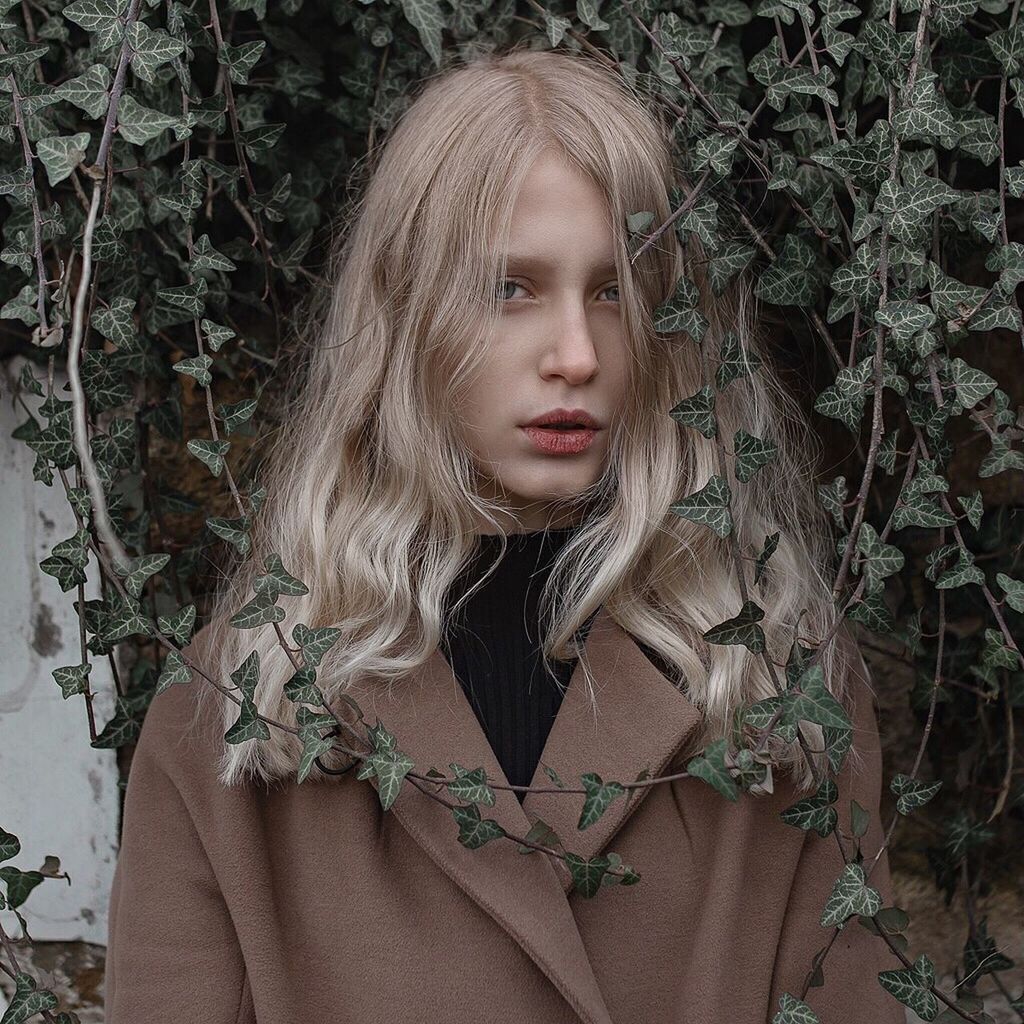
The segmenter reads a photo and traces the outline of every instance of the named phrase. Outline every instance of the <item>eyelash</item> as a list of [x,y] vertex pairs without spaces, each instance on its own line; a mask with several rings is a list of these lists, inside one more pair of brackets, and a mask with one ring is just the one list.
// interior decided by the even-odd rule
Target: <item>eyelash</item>
[[[503,286],[509,283],[525,289],[528,287],[521,282],[512,278],[505,278],[503,281],[499,282],[498,287],[499,293]],[[602,290],[605,291],[612,289],[619,290],[619,286],[617,284],[607,286]],[[511,299],[506,299],[502,298],[501,301],[514,301]],[[618,302],[621,300],[613,300],[612,301]]]

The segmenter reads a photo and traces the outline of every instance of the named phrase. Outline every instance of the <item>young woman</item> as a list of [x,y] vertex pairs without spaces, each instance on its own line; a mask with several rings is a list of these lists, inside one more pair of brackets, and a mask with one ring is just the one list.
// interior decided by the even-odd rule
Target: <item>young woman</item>
[[[579,790],[584,772],[622,783],[667,774],[729,731],[736,708],[775,693],[763,661],[742,646],[708,644],[701,634],[737,613],[743,601],[730,540],[669,510],[721,471],[717,444],[667,414],[700,388],[732,331],[750,371],[758,363],[745,286],[712,295],[696,240],[682,251],[672,229],[632,261],[626,218],[650,210],[652,229],[670,217],[669,190],[679,182],[658,110],[589,58],[517,48],[464,65],[430,82],[395,127],[339,250],[334,289],[283,435],[271,456],[253,558],[239,567],[188,657],[223,682],[256,650],[262,672],[252,700],[266,718],[295,727],[294,664],[273,627],[235,630],[227,621],[250,597],[272,554],[309,592],[280,598],[286,640],[297,626],[341,631],[316,668],[316,683],[346,722],[383,726],[420,773],[484,770],[496,800],[484,813],[507,833],[474,849],[472,814],[457,822],[449,789],[440,803],[407,779],[390,809],[350,757],[333,750],[298,784],[303,743],[294,733],[270,727],[268,740],[224,743],[240,709],[197,675],[154,699],[133,759],[111,908],[106,993],[108,1024],[347,1022],[750,1022],[771,1020],[785,994],[804,998],[824,1022],[903,1021],[901,1006],[878,986],[877,971],[901,966],[878,937],[851,919],[837,935],[819,919],[844,863],[837,841],[784,824],[778,814],[808,792],[813,766],[794,742],[761,792],[731,801],[696,777],[631,789],[582,831]],[[829,589],[821,574],[831,552],[812,497],[806,431],[766,365],[733,381],[716,396],[718,432],[729,439],[739,427],[778,444],[777,461],[731,494],[735,541],[748,556],[779,530],[782,535],[755,593],[771,658],[782,672],[795,635],[811,647],[834,625]],[[818,662],[854,724],[853,747],[838,778],[840,831],[849,840],[851,798],[872,815],[860,844],[867,868],[881,845],[879,747],[870,687],[844,632]],[[652,314],[686,273],[697,285],[708,328],[703,343],[654,331]],[[641,878],[588,897],[567,856],[630,866]],[[868,883],[890,902],[888,863],[883,850]],[[811,988],[804,982],[827,947]]]

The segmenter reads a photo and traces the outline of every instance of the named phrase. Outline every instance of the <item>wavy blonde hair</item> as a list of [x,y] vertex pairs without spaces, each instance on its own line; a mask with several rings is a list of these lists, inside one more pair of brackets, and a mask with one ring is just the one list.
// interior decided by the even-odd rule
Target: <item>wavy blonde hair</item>
[[[687,336],[655,333],[651,315],[685,273],[695,282],[708,327],[703,346],[713,368],[725,333],[735,330],[747,355],[758,350],[749,280],[741,276],[725,294],[713,295],[704,271],[705,253],[692,236],[684,251],[672,229],[631,264],[626,215],[652,210],[654,227],[671,216],[669,189],[683,180],[673,163],[670,133],[653,102],[587,56],[517,46],[446,70],[427,83],[393,128],[345,232],[336,236],[324,312],[307,333],[303,374],[262,476],[270,495],[254,529],[252,557],[236,566],[220,590],[208,632],[208,669],[223,681],[256,646],[263,670],[255,698],[260,713],[294,726],[296,707],[283,693],[293,670],[272,628],[238,631],[226,619],[250,598],[265,555],[273,551],[310,588],[307,596],[282,598],[285,636],[298,624],[338,627],[342,635],[317,672],[329,702],[360,677],[397,681],[432,655],[441,639],[446,592],[476,550],[475,523],[483,518],[501,534],[500,508],[476,492],[474,463],[460,435],[456,412],[500,309],[495,284],[507,273],[501,256],[519,186],[541,150],[554,145],[602,188],[610,209],[630,370],[625,413],[613,429],[603,477],[571,502],[580,526],[560,553],[540,600],[547,627],[544,662],[581,655],[578,631],[602,605],[616,622],[663,659],[705,717],[704,741],[729,734],[737,707],[775,693],[762,661],[741,646],[708,645],[700,634],[738,612],[742,601],[729,540],[669,512],[669,505],[704,486],[720,470],[715,442],[673,421],[668,410],[703,384],[700,350]],[[835,621],[831,594],[819,571],[833,554],[810,481],[816,446],[794,403],[766,364],[716,395],[719,434],[729,440],[740,427],[778,444],[776,461],[733,491],[734,540],[747,557],[759,552],[768,533],[783,533],[757,594],[770,655],[783,664],[799,627],[813,645]],[[226,746],[219,773],[223,783],[294,776],[302,749],[298,737],[271,727],[271,739]],[[839,698],[847,675],[840,647],[832,644],[819,661]],[[806,788],[812,768],[793,745],[778,753]],[[237,719],[238,705],[222,697],[225,730]],[[588,669],[583,664],[587,689],[599,712]]]

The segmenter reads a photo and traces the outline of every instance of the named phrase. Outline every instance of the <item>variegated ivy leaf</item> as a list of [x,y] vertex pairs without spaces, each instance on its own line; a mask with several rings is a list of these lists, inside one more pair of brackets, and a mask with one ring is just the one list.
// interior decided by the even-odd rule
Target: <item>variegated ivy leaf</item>
[[[365,759],[356,777],[361,780],[376,777],[378,781],[377,790],[380,803],[384,810],[390,809],[400,793],[405,776],[416,766],[413,760],[403,753],[394,749],[389,749],[376,752]],[[476,810],[474,806],[466,810]]]
[[136,74],[145,82],[153,83],[159,67],[181,54],[184,48],[184,42],[174,38],[164,30],[152,28],[141,21],[137,20],[129,24],[127,32],[131,50],[131,65]]
[[591,772],[581,775],[581,780],[586,793],[583,807],[577,826],[577,830],[583,830],[598,821],[612,802],[627,792],[620,782],[612,781],[605,784],[598,774]]
[[93,64],[86,72],[66,81],[54,89],[54,95],[71,103],[84,111],[92,118],[99,119],[105,115],[109,102],[109,91],[111,80],[110,70],[104,64]]
[[1005,644],[1002,633],[998,630],[987,627],[984,631],[984,644],[982,654],[982,663],[985,667],[993,669],[1002,668],[1014,669],[1018,667],[1019,658],[1015,651]]
[[764,610],[752,601],[748,600],[743,605],[739,613],[735,616],[722,622],[703,633],[704,639],[713,644],[725,645],[742,644],[754,653],[763,652],[766,648],[765,636],[759,622],[764,618]]
[[264,559],[265,574],[257,577],[254,583],[254,590],[259,593],[281,594],[287,596],[300,596],[309,593],[308,588],[305,584],[288,573],[283,564],[279,554],[271,552]]
[[157,680],[154,696],[158,695],[174,684],[181,684],[190,682],[192,678],[192,672],[178,651],[170,651],[165,659],[162,670]]
[[783,993],[779,1003],[780,1007],[779,1011],[772,1019],[771,1024],[821,1024],[820,1019],[806,1003],[787,993]]
[[868,593],[875,593],[883,589],[885,579],[902,569],[904,564],[904,554],[898,547],[882,542],[875,528],[865,521],[861,526],[858,536],[857,548],[864,556],[862,566],[867,582],[866,589]]
[[941,780],[929,784],[912,778],[902,773],[897,773],[890,782],[890,790],[897,798],[897,809],[900,814],[907,815],[931,800],[942,786]]
[[315,667],[309,666],[297,670],[285,684],[284,691],[285,697],[294,703],[321,706],[323,702],[323,693],[315,684],[317,673]]
[[[48,988],[38,988],[38,983],[29,973],[19,970],[14,973],[15,989],[6,1005],[4,1016],[9,1024],[18,1024],[47,1011],[58,1009],[59,1003],[57,995]],[[22,904],[35,886],[43,882],[45,876],[38,871],[24,872],[10,866],[4,869],[4,880],[7,885],[7,908],[12,909]]]
[[196,617],[196,607],[193,603],[183,607],[170,616],[158,616],[157,623],[159,629],[164,635],[169,637],[182,647],[191,639]]
[[234,331],[204,317],[201,321],[201,328],[207,344],[213,352],[218,352],[224,343],[236,336]]
[[698,344],[702,339],[707,327],[707,321],[696,307],[699,300],[699,291],[693,281],[683,275],[677,283],[673,295],[655,309],[653,314],[654,328],[659,333],[672,334],[685,332]]
[[980,490],[976,490],[971,495],[963,496],[958,496],[957,500],[963,509],[968,520],[974,529],[978,529],[980,527],[984,509],[983,500]]
[[140,557],[130,559],[127,563],[115,563],[114,567],[123,578],[124,589],[135,598],[140,597],[145,583],[150,577],[164,569],[170,560],[170,556],[166,554],[148,554]]
[[91,663],[60,667],[53,670],[52,675],[62,691],[62,697],[65,701],[68,697],[86,692],[88,688],[88,677],[91,670]]
[[66,179],[85,158],[91,137],[88,132],[81,132],[71,136],[55,136],[39,139],[36,144],[37,156],[45,167],[49,184],[53,186]]
[[576,9],[577,16],[583,24],[596,31],[604,31],[611,27],[607,22],[603,21],[599,15],[598,11],[600,0],[577,0]]
[[754,578],[754,583],[759,584],[767,566],[768,561],[777,549],[780,541],[781,533],[777,532],[766,536],[763,548],[758,555],[755,563]]
[[467,770],[457,763],[452,763],[448,766],[457,778],[445,786],[452,795],[470,804],[483,804],[487,806],[494,806],[496,798],[493,789],[487,784],[485,769],[481,766],[471,771]]
[[217,407],[217,415],[224,424],[224,430],[225,434],[231,434],[250,420],[256,409],[258,400],[254,398],[227,405],[222,404]]
[[292,631],[292,638],[300,648],[306,665],[319,665],[323,657],[334,645],[341,636],[341,630],[334,627],[324,627],[313,629],[302,623],[298,623]]
[[118,109],[118,130],[126,141],[135,145],[142,145],[161,134],[166,129],[175,126],[178,122],[178,118],[144,106],[133,99],[130,94],[123,94],[119,102]]
[[803,672],[799,679],[799,692],[789,690],[783,696],[786,720],[792,722],[807,721],[845,731],[852,730],[852,725],[846,712],[833,695],[826,687],[821,666],[816,664]]
[[253,156],[267,151],[277,144],[287,126],[285,123],[264,123],[245,130],[240,135],[240,140],[245,147],[248,155]]
[[442,32],[446,25],[446,19],[439,0],[402,0],[402,7],[406,20],[417,30],[421,43],[438,69],[442,63]]
[[[725,242],[709,262],[707,267],[708,275],[714,295],[721,295],[733,279],[750,264],[756,254],[755,248],[751,245],[735,242]],[[720,390],[723,385],[719,384]]]
[[192,439],[187,442],[187,448],[192,454],[207,466],[216,478],[220,475],[224,466],[224,457],[230,448],[230,442],[222,440]]
[[300,785],[308,776],[316,759],[329,752],[334,746],[333,736],[329,735],[325,736],[320,733],[322,729],[336,727],[333,718],[329,715],[312,712],[308,708],[300,707],[297,713],[297,719],[299,726],[299,736],[303,743],[303,750],[298,769],[297,781]]
[[843,506],[848,493],[845,476],[837,476],[829,485],[819,485],[817,489],[818,496],[825,510],[830,513],[837,526],[843,529],[845,525]]
[[998,584],[1005,594],[1005,601],[1015,612],[1024,612],[1024,583],[1013,578],[1004,573],[997,573],[996,578]]
[[114,593],[108,600],[109,609],[105,618],[102,633],[103,640],[109,644],[136,635],[149,636],[151,632],[151,622],[142,614],[138,601],[132,598],[124,599]]
[[856,431],[859,427],[869,387],[872,358],[868,357],[853,367],[845,367],[840,370],[834,384],[820,393],[815,402],[815,410],[828,417],[840,420],[852,431]]
[[452,814],[459,828],[458,842],[469,849],[476,849],[495,839],[502,838],[507,834],[502,826],[496,821],[492,819],[481,819],[478,807],[474,804],[462,806],[456,806],[452,808]]
[[251,540],[248,532],[251,524],[248,516],[234,518],[214,517],[206,518],[206,525],[215,535],[232,544],[243,556],[248,554],[251,549]]
[[727,739],[721,738],[708,745],[704,752],[689,761],[686,769],[689,774],[706,782],[734,803],[739,798],[739,789],[725,763],[725,757],[727,750]]
[[259,652],[254,649],[243,661],[239,667],[230,674],[231,680],[247,700],[254,701],[255,688],[259,681],[261,670]]
[[247,84],[249,75],[262,54],[266,46],[266,40],[254,40],[238,45],[224,45],[218,50],[217,57],[218,63],[227,66],[230,79],[233,83],[243,85]]
[[[525,838],[529,842],[551,849],[556,849],[562,846],[561,840],[551,826],[542,819],[538,818],[533,823]],[[517,852],[524,854],[533,854],[539,852],[531,846],[521,843],[517,847]]]
[[693,494],[670,506],[671,511],[687,520],[707,526],[719,536],[724,538],[731,534],[733,523],[729,508],[731,495],[729,487],[724,477],[715,474],[705,486]]
[[590,898],[594,896],[600,891],[604,877],[611,866],[611,862],[608,856],[604,855],[591,858],[584,858],[572,853],[566,853],[565,857],[574,885],[574,891],[578,891],[584,898]]
[[832,806],[838,797],[838,787],[832,779],[825,778],[813,795],[798,801],[780,812],[780,818],[785,823],[805,831],[814,830],[820,837],[826,837],[833,831],[837,823],[838,817],[836,809]]
[[733,443],[735,458],[735,475],[740,482],[748,482],[756,472],[773,461],[778,453],[778,446],[774,441],[760,438],[741,429],[735,432]]
[[899,1001],[910,1008],[923,1020],[932,1021],[938,1016],[939,1008],[938,1000],[931,990],[935,980],[934,966],[926,955],[921,953],[910,968],[883,971],[878,974],[879,983]]
[[193,257],[189,264],[190,270],[194,273],[205,270],[216,270],[228,272],[238,269],[236,264],[213,247],[209,235],[204,233],[196,240]]
[[801,237],[788,233],[784,238],[776,258],[761,275],[754,290],[762,300],[778,305],[813,306],[817,297],[817,293],[822,283],[822,267],[817,250]]
[[731,329],[725,335],[716,374],[716,384],[719,390],[724,390],[733,381],[757,371],[762,364],[761,358],[755,353],[744,349],[741,345],[738,333]]
[[205,279],[200,277],[190,284],[176,287],[162,288],[157,290],[156,297],[159,303],[184,311],[191,318],[199,318],[203,312],[204,298],[208,292],[209,287]]
[[[759,732],[763,732],[774,717],[782,701],[782,696],[774,695],[755,703],[743,709],[741,717],[743,723],[750,726]],[[778,735],[783,742],[792,743],[797,737],[797,731],[795,723],[786,722],[781,716],[772,728],[772,734]]]
[[950,367],[953,384],[955,388],[958,404],[964,409],[971,409],[989,395],[997,386],[996,380],[966,363],[963,359],[958,357],[952,360]]
[[981,569],[973,564],[973,556],[961,547],[957,564],[945,571],[935,582],[936,589],[949,589],[963,586],[969,583],[984,585],[985,577]]
[[105,49],[120,41],[122,28],[120,20],[129,4],[129,0],[75,0],[62,8],[62,15],[90,32],[97,33],[99,37],[95,42],[98,49]]
[[230,618],[229,622],[234,628],[247,629],[256,628],[264,625],[282,621],[285,617],[285,610],[276,604],[276,596],[264,593],[257,595]]
[[987,478],[1009,470],[1019,470],[1024,469],[1024,453],[1011,449],[1005,434],[990,435],[990,451],[979,467],[978,474],[980,478]]
[[688,398],[681,401],[670,410],[669,414],[677,422],[684,426],[693,427],[706,437],[711,438],[716,435],[717,427],[714,412],[715,398],[713,389],[709,385],[705,385],[697,392]]
[[934,310],[924,304],[909,300],[889,300],[875,315],[875,321],[888,327],[896,341],[909,341],[918,333],[934,325],[937,320]]
[[243,699],[240,710],[239,717],[224,735],[225,743],[236,744],[255,739],[262,740],[269,739],[270,735],[268,726],[259,716],[257,706],[249,699]]
[[850,863],[845,866],[842,874],[837,880],[827,901],[820,920],[821,926],[828,927],[841,924],[854,914],[871,917],[881,909],[882,901],[879,892],[866,884],[866,876],[862,864]]
[[212,375],[210,371],[213,361],[211,357],[205,353],[200,355],[183,359],[173,364],[172,368],[175,372],[192,377],[201,387],[208,387],[212,381]]
[[125,296],[120,296],[112,300],[110,306],[96,310],[91,319],[92,326],[119,349],[126,349],[132,346],[135,341],[137,333],[132,315],[135,305],[135,299]]

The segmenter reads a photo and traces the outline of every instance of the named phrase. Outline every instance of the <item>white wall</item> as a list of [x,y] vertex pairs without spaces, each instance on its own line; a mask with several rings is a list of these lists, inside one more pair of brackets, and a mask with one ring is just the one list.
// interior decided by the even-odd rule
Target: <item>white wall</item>
[[[46,855],[55,855],[71,879],[45,879],[19,908],[34,939],[106,942],[107,906],[116,856],[118,802],[116,751],[91,748],[84,695],[64,699],[51,673],[53,668],[80,663],[78,621],[73,607],[76,591],[62,592],[56,580],[37,566],[54,544],[74,534],[75,523],[58,477],[50,488],[32,479],[34,453],[21,441],[11,439],[11,431],[28,417],[11,399],[22,360],[0,365],[0,611],[0,826],[21,839],[21,853],[8,863],[24,871],[39,869]],[[114,697],[107,659],[92,658],[91,685],[97,732],[113,714]],[[0,911],[0,921],[9,935],[21,937],[21,927],[12,911]],[[89,562],[87,598],[98,596],[95,563]],[[28,395],[25,400],[34,408],[39,400]]]

